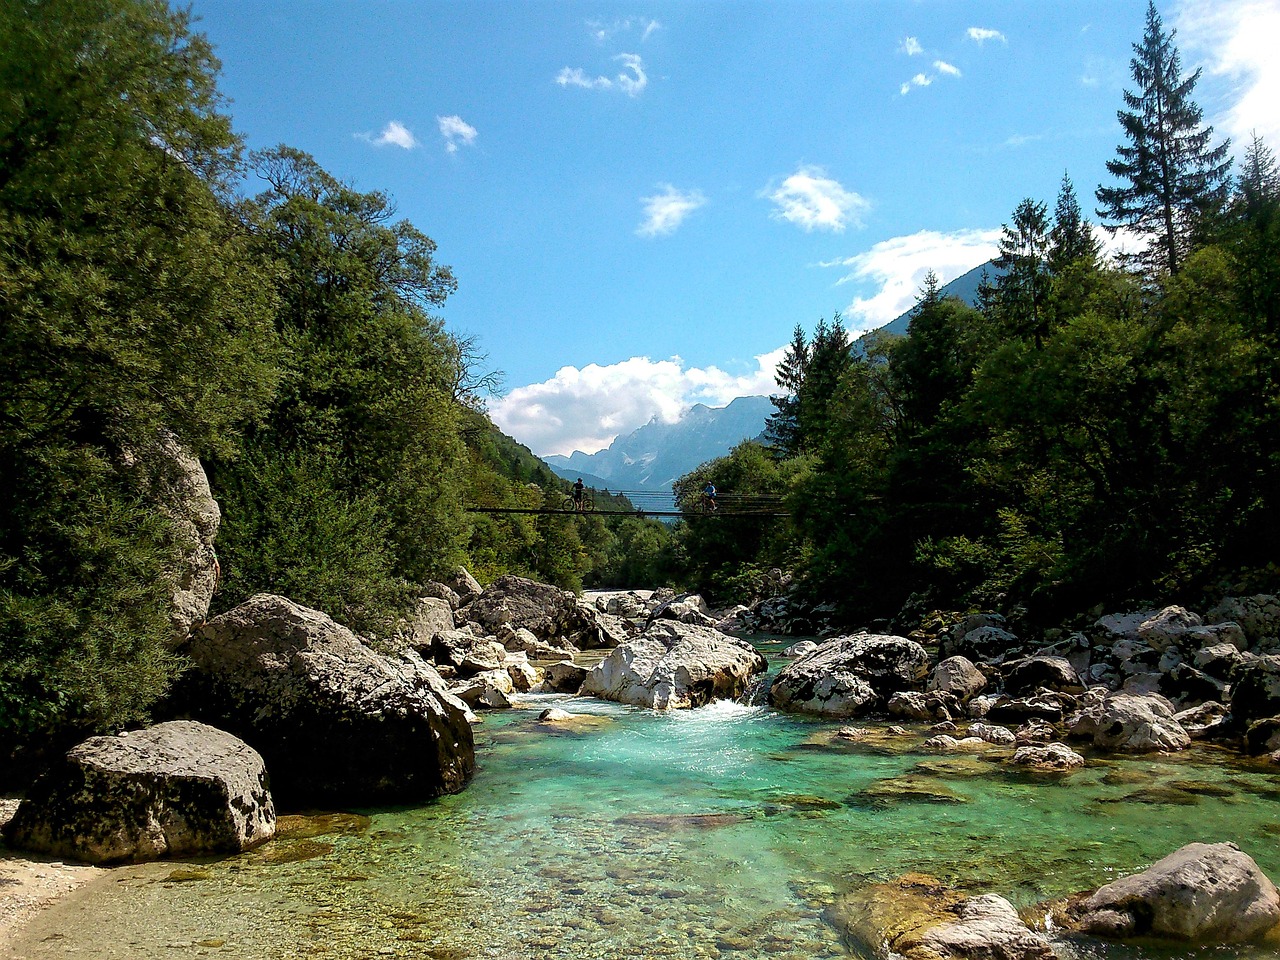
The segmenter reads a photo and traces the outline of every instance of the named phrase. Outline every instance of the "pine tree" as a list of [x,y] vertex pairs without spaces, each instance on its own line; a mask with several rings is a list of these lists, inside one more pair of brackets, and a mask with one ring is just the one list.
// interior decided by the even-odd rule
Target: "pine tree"
[[1054,224],[1050,232],[1050,246],[1048,256],[1049,269],[1052,274],[1059,276],[1069,265],[1083,261],[1088,268],[1095,267],[1100,253],[1100,245],[1089,224],[1084,219],[1069,175],[1064,173],[1054,213]]
[[766,436],[768,443],[786,457],[796,454],[799,445],[798,398],[804,384],[810,356],[810,350],[804,330],[798,323],[793,332],[793,339],[775,372],[775,381],[785,393],[770,399],[777,412],[766,420]]
[[995,262],[1003,272],[996,282],[998,312],[1011,332],[1019,336],[1032,335],[1039,347],[1045,332],[1045,304],[1049,291],[1048,253],[1049,245],[1049,228],[1046,204],[1026,198],[1015,209],[1011,225],[1004,225],[998,245],[1000,253]]
[[1188,249],[1190,235],[1204,218],[1219,209],[1226,199],[1229,172],[1228,141],[1210,147],[1213,128],[1202,126],[1202,110],[1191,96],[1201,70],[1183,78],[1179,53],[1173,42],[1176,31],[1166,33],[1153,1],[1149,1],[1142,43],[1135,44],[1131,70],[1138,92],[1124,91],[1125,109],[1117,113],[1128,143],[1117,148],[1117,158],[1107,162],[1108,171],[1122,182],[1119,186],[1098,188],[1099,215],[1110,221],[1106,226],[1112,233],[1125,226],[1151,237],[1147,247],[1136,259],[1153,272],[1177,273]]

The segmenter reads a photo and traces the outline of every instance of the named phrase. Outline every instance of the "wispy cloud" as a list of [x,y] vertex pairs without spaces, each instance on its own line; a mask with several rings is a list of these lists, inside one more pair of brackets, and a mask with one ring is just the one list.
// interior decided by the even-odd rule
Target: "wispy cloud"
[[858,284],[868,289],[868,295],[855,296],[846,309],[851,331],[858,333],[878,327],[894,319],[913,305],[928,272],[934,271],[941,283],[946,283],[992,258],[997,252],[997,241],[1001,234],[1000,229],[972,229],[945,233],[928,230],[879,242],[863,253],[821,264],[829,268],[840,268],[847,271],[837,284]]
[[904,96],[910,92],[913,87],[926,87],[932,84],[933,80],[932,76],[922,73],[917,73],[912,79],[902,84],[900,88],[900,94]]
[[617,90],[631,97],[637,96],[644,90],[648,83],[642,59],[638,54],[623,53],[612,58],[623,64],[623,70],[612,78],[602,75],[591,77],[580,67],[563,67],[556,77],[554,81],[563,87],[573,86],[588,89]]
[[763,194],[776,205],[772,218],[793,223],[808,231],[819,229],[842,233],[849,224],[860,227],[862,214],[870,208],[869,202],[856,192],[847,190],[837,181],[827,176],[822,168],[814,166],[803,166],[786,178],[777,188],[768,188]]
[[961,70],[955,66],[945,61],[939,60],[935,60],[933,64],[935,69],[941,74],[958,78],[962,76]]
[[687,368],[679,356],[657,361],[639,356],[610,365],[564,366],[550,380],[513,389],[490,407],[490,416],[501,429],[541,455],[569,455],[576,449],[590,454],[608,446],[614,439],[654,419],[673,423],[695,402],[719,407],[740,396],[776,393],[775,370],[785,351],[787,346],[756,356],[743,374],[732,374],[717,367]]
[[909,56],[919,55],[923,53],[923,48],[916,37],[909,36],[904,38],[899,48],[899,50]]
[[1280,142],[1280,60],[1275,51],[1276,38],[1280,36],[1280,0],[1180,0],[1176,14],[1176,24],[1183,49],[1201,55],[1211,76],[1228,78],[1231,82],[1229,101],[1211,120],[1221,132],[1231,136],[1238,146],[1246,145],[1254,132],[1262,136],[1274,150]]
[[1004,141],[1004,146],[1015,148],[1046,139],[1044,134],[1013,134]]
[[471,146],[478,136],[477,130],[457,115],[449,116],[437,116],[437,120],[441,134],[445,140],[447,153],[456,153],[463,146]]
[[1007,43],[1007,38],[1002,32],[993,29],[976,27],[969,27],[966,33],[967,37],[981,45],[990,40],[997,40],[1002,43]]
[[399,121],[391,120],[377,137],[369,133],[356,133],[355,137],[378,147],[391,146],[396,146],[406,150],[414,149],[419,143],[412,133]]
[[677,230],[687,216],[707,203],[706,197],[698,190],[682,191],[669,184],[658,184],[660,193],[642,198],[645,219],[636,231],[637,235],[644,237],[652,237],[669,235]]
[[636,17],[627,17],[607,22],[599,20],[587,21],[587,26],[594,38],[600,43],[607,43],[622,34],[628,34],[634,31],[640,33],[641,42],[648,40],[650,36],[662,27],[661,23],[655,19]]

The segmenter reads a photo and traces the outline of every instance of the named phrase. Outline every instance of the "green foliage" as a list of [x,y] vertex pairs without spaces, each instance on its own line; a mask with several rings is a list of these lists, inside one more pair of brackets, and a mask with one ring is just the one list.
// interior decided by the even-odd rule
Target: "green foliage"
[[1202,127],[1202,110],[1191,97],[1201,71],[1184,78],[1173,34],[1166,32],[1153,0],[1149,0],[1143,39],[1135,45],[1130,69],[1138,92],[1124,91],[1126,109],[1117,113],[1128,144],[1118,146],[1116,158],[1107,162],[1108,171],[1121,182],[1116,186],[1098,188],[1099,214],[1111,221],[1107,228],[1127,227],[1152,238],[1138,260],[1153,273],[1178,273],[1187,250],[1226,201],[1230,163],[1227,141],[1210,147],[1213,127]]
[[226,186],[237,170],[240,149],[215,89],[216,62],[205,39],[189,32],[189,17],[152,0],[34,0],[0,5],[0,483],[6,494],[0,506],[0,734],[54,729],[105,730],[140,719],[178,665],[167,652],[171,534],[167,518],[149,499],[149,479],[127,463],[166,427],[199,451],[233,449],[242,423],[259,413],[275,387],[272,299],[247,235],[228,208]]
[[[741,582],[743,571],[755,568],[790,567],[796,559],[797,538],[787,518],[735,517],[727,510],[723,516],[690,516],[676,525],[672,555],[678,557],[684,579],[714,602],[740,601],[746,597],[732,592],[732,586]],[[804,458],[779,459],[771,449],[750,440],[737,445],[727,456],[704,463],[694,471],[679,478],[672,487],[678,503],[689,504],[697,502],[707,481],[714,483],[720,496],[787,496],[798,486],[806,471]]]

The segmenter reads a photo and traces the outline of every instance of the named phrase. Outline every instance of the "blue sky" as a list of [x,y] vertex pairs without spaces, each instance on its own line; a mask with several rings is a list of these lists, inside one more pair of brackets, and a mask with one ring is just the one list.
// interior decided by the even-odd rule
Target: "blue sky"
[[[222,86],[238,129],[254,149],[284,142],[313,154],[328,171],[362,189],[386,191],[404,216],[434,239],[460,285],[441,313],[451,330],[476,337],[507,390],[488,405],[497,424],[540,454],[592,451],[656,416],[672,420],[693,401],[721,405],[736,396],[771,391],[773,366],[796,323],[808,329],[840,310],[853,331],[881,325],[909,307],[926,269],[948,280],[989,258],[1000,226],[1024,196],[1053,202],[1065,171],[1087,212],[1121,136],[1116,117],[1147,0],[719,2],[328,2],[195,0],[193,9],[223,62]],[[1205,67],[1197,93],[1208,121],[1242,145],[1252,129],[1280,144],[1280,0],[1169,0],[1157,4],[1168,27],[1176,28],[1185,68]]]

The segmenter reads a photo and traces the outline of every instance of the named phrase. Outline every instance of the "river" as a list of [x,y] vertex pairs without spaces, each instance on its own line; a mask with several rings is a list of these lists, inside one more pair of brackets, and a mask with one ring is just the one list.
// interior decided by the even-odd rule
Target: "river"
[[[1274,878],[1280,877],[1280,775],[1226,752],[1202,747],[1168,758],[1090,757],[1091,766],[1068,776],[1029,775],[982,756],[933,755],[919,750],[922,737],[880,738],[859,745],[830,737],[840,724],[778,714],[767,707],[728,703],[663,714],[588,699],[530,696],[508,711],[486,713],[477,730],[477,774],[466,792],[422,807],[281,818],[282,836],[259,850],[216,862],[151,864],[116,869],[32,921],[11,949],[22,960],[210,957],[243,960],[391,957],[436,960],[540,958],[814,960],[855,956],[824,917],[840,893],[917,870],[971,892],[995,892],[1023,907],[1132,873],[1191,841],[1234,840]],[[1202,952],[1066,943],[1062,956],[1119,960],[1174,957],[1280,958],[1280,949],[1257,947]],[[581,732],[554,731],[536,719],[551,704],[600,718]]]

